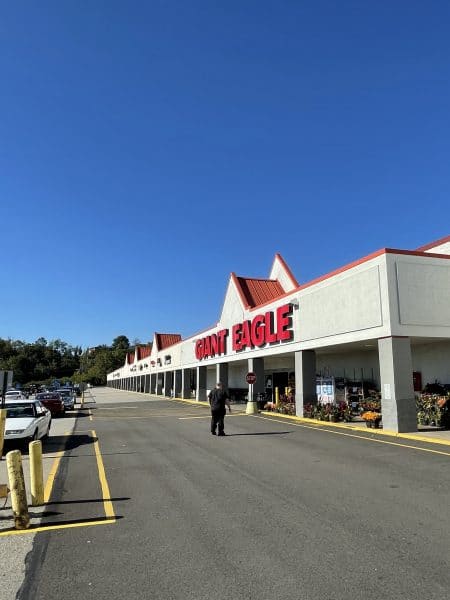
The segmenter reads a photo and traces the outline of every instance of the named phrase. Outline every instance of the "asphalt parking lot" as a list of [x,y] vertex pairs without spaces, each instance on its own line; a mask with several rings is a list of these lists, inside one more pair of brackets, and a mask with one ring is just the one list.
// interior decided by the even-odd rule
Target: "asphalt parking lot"
[[[209,416],[207,407],[113,390],[96,389],[76,418],[72,436],[65,436],[67,446],[59,464],[42,520],[33,533],[2,538],[0,543],[29,539],[33,542],[16,557],[16,588],[7,599],[36,600],[61,597],[70,600],[92,595],[99,599],[245,599],[368,600],[386,598],[441,600],[450,588],[447,554],[450,537],[448,510],[450,449],[417,443],[394,443],[371,434],[335,432],[264,417],[239,414],[239,406],[226,420],[227,438],[218,438],[209,434]],[[58,453],[50,452],[54,462]]]

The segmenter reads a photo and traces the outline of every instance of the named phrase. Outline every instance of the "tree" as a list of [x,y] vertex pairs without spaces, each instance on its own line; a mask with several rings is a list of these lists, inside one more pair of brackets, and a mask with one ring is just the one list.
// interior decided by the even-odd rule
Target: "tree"
[[114,339],[112,343],[112,347],[114,350],[119,349],[126,350],[130,347],[130,343],[128,338],[124,335],[119,335]]

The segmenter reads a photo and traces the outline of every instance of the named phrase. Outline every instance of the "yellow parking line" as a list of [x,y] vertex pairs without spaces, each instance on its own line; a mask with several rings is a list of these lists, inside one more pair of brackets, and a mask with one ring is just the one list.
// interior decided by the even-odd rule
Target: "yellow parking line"
[[92,430],[92,435],[94,439],[94,446],[97,463],[98,472],[101,486],[104,503],[104,508],[106,517],[110,517],[115,518],[114,508],[111,501],[111,497],[109,488],[108,483],[106,479],[106,475],[103,461],[99,446],[99,445],[95,430]]
[[[337,435],[356,438],[361,440],[396,446],[404,448],[417,450],[446,456],[450,456],[450,452],[446,452],[409,445],[396,442],[392,442],[382,439],[371,438],[360,435],[351,434],[315,426],[310,426],[292,422],[288,425],[305,428],[316,431],[320,431]],[[251,415],[257,418],[280,423],[280,420],[272,418],[264,417],[257,415]]]
[[[102,491],[103,501],[106,519],[105,520],[76,522],[72,523],[45,525],[34,527],[24,530],[15,530],[0,531],[0,537],[4,537],[12,535],[19,535],[29,533],[37,533],[43,531],[100,525],[110,524],[116,522],[115,515],[111,499],[109,488],[107,481],[102,457],[97,439],[94,439],[94,446],[100,483]],[[49,502],[51,495],[55,479],[60,464],[61,458],[64,456],[65,448],[57,453],[50,472],[47,479],[44,491],[44,503]],[[97,438],[95,430],[89,430],[93,438]],[[64,436],[70,436],[71,434],[65,432]]]
[[0,537],[4,537],[13,535],[32,534],[52,530],[65,529],[72,528],[93,526],[113,524],[117,521],[114,517],[113,519],[94,521],[89,522],[89,521],[84,522],[68,523],[57,525],[58,524],[43,526],[31,527],[25,530],[14,530],[0,531]]
[[92,421],[93,421],[93,417],[91,409],[89,407],[89,420]]

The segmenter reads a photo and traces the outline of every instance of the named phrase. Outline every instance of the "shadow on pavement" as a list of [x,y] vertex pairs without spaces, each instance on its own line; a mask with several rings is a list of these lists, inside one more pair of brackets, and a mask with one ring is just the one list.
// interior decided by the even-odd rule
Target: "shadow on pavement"
[[[48,506],[56,504],[57,505],[73,504],[92,503],[103,503],[105,499],[101,498],[94,499],[70,500],[58,501],[48,502],[43,505]],[[130,497],[118,497],[108,499],[112,502],[117,502],[130,500]],[[53,514],[46,511],[46,515]]]
[[232,434],[227,433],[225,437],[240,436],[256,436],[277,435],[285,435],[293,432],[291,431],[283,431],[279,432],[260,432],[238,433],[230,433]]

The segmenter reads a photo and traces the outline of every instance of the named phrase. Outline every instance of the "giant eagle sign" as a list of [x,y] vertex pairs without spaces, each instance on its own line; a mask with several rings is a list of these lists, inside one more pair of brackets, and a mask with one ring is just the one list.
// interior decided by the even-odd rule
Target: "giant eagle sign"
[[[292,321],[292,313],[293,305],[289,303],[279,307],[274,311],[269,311],[263,314],[256,315],[252,320],[248,319],[234,325],[231,330],[231,336],[232,350],[236,352],[242,351],[248,348],[261,347],[293,340]],[[227,340],[229,336],[229,329],[223,329],[218,332],[196,340],[195,347],[195,355],[198,360],[227,354]]]

